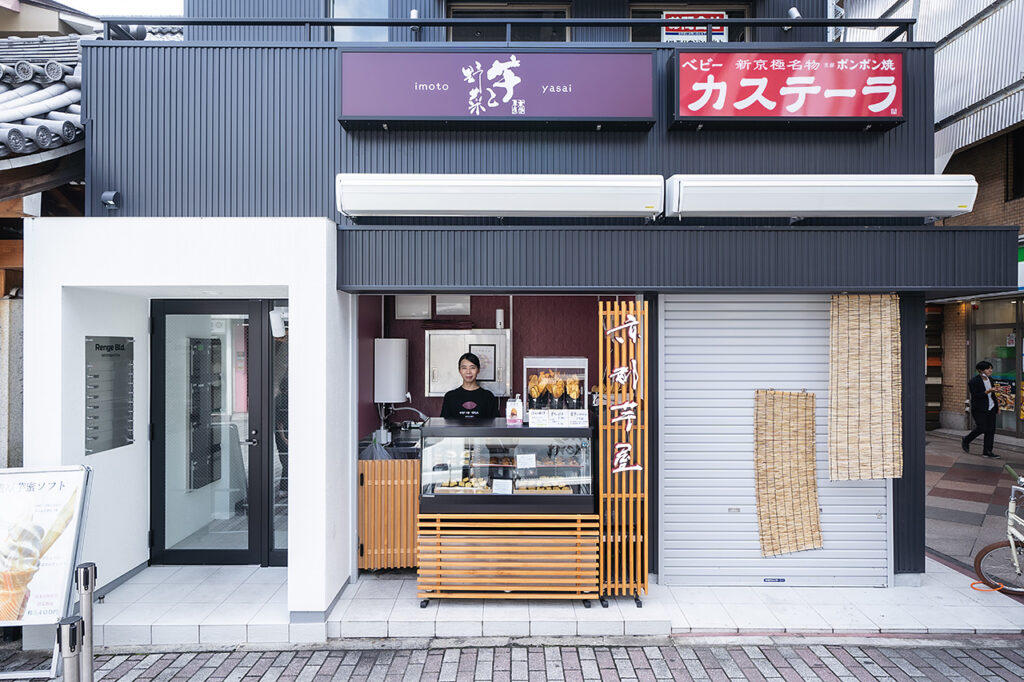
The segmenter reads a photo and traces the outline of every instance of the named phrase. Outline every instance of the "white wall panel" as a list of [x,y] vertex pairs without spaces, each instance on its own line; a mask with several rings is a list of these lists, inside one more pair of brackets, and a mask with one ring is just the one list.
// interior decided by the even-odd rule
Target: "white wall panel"
[[[764,585],[767,579],[784,579],[783,585],[886,585],[889,573],[888,493],[885,480],[829,482],[827,460],[829,295],[664,295],[659,304],[661,391],[659,422],[661,426],[660,461],[661,582],[680,585]],[[815,392],[817,472],[824,548],[769,558],[760,557],[753,464],[753,425],[754,391],[760,388]]]

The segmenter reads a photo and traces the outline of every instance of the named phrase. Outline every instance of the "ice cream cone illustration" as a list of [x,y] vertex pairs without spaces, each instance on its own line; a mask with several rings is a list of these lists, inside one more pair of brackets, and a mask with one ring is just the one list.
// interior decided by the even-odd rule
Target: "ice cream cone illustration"
[[22,619],[30,594],[28,587],[38,568],[28,570],[0,572],[0,621],[16,621]]
[[30,595],[29,585],[40,568],[41,559],[66,529],[74,513],[77,496],[77,490],[70,498],[48,531],[33,521],[33,515],[29,513],[17,521],[10,527],[6,538],[0,546],[0,621],[17,621],[23,617]]

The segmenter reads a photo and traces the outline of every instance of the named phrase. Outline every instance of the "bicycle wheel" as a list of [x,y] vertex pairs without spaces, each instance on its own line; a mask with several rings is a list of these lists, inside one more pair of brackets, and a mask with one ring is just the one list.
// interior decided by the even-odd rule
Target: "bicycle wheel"
[[[999,588],[1002,584],[1002,592],[1015,595],[1024,595],[1024,576],[1016,571],[1013,563],[1009,541],[1003,541],[988,545],[978,552],[974,564],[975,571],[980,580],[990,587]],[[1015,543],[1018,562],[1024,571],[1024,546],[1020,543]]]

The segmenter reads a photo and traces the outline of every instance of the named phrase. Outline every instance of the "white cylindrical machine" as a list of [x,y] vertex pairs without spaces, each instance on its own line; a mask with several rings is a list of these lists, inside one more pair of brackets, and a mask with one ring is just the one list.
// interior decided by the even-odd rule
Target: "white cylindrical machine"
[[395,404],[406,402],[408,387],[408,339],[376,338],[374,342],[374,402]]

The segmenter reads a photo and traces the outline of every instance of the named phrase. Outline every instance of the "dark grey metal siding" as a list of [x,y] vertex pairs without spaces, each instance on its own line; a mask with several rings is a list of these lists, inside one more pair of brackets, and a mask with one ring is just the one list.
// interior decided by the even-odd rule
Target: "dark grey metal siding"
[[924,573],[925,567],[925,401],[922,369],[925,365],[925,299],[923,295],[902,295],[900,302],[902,361],[902,406],[904,469],[903,478],[894,480],[894,567],[896,573]]
[[[763,228],[679,228],[659,227],[628,229],[525,227],[508,228],[352,227],[338,230],[339,289],[350,291],[547,291],[556,290],[635,291],[738,290],[771,289],[782,291],[997,291],[1016,283],[1016,228]],[[990,259],[977,259],[977,253],[990,254]]]
[[[185,0],[185,16],[195,18],[305,18],[322,19],[330,16],[331,0]],[[326,28],[285,27],[191,26],[185,28],[185,39],[199,41],[288,41],[305,42],[311,40],[326,40],[328,35]]]
[[[335,50],[303,47],[267,48],[236,47],[167,49],[142,47],[134,50],[103,48],[83,57],[94,76],[83,97],[90,134],[98,134],[105,141],[87,150],[89,181],[93,186],[121,190],[125,208],[118,215],[175,216],[333,216],[333,184],[339,150],[336,119]],[[92,215],[104,214],[98,203],[100,189],[87,202]]]
[[670,49],[657,50],[657,124],[650,132],[538,131],[512,133],[436,131],[344,131],[337,121],[339,96],[338,47],[329,45],[212,46],[90,41],[83,43],[85,118],[88,122],[88,213],[101,215],[100,192],[110,189],[120,190],[124,203],[117,215],[222,216],[326,216],[344,225],[349,222],[335,211],[334,174],[341,172],[502,173],[659,173],[932,173],[932,134],[931,47],[911,47],[906,52],[908,120],[887,132],[754,130],[668,131]]

